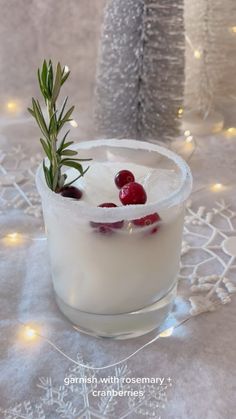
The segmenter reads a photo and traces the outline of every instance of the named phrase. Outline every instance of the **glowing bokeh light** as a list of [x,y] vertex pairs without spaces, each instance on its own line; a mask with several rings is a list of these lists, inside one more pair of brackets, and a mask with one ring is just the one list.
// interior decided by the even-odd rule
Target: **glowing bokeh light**
[[195,50],[194,51],[194,56],[196,59],[200,59],[202,55],[201,51],[197,49]]
[[159,337],[168,337],[172,335],[174,330],[174,327],[171,327],[167,329],[160,333]]
[[183,114],[184,110],[183,108],[179,108],[178,111],[178,115],[180,118]]
[[221,183],[216,183],[211,186],[212,191],[217,192],[222,190],[223,188],[223,184]]
[[18,338],[20,342],[25,343],[36,341],[40,336],[39,334],[39,330],[40,330],[37,324],[33,324],[28,323],[30,324],[24,324],[20,327],[18,335]]
[[30,340],[34,339],[37,335],[36,330],[28,326],[26,326],[25,329],[24,335],[26,340]]
[[184,133],[185,136],[187,137],[191,135],[191,134],[190,130],[185,130]]
[[20,233],[16,232],[12,232],[5,235],[2,240],[3,240],[3,243],[7,246],[11,246],[18,245],[22,244],[25,240],[25,237]]
[[190,135],[186,137],[185,142],[187,143],[191,143],[193,141],[193,137],[194,136]]
[[71,126],[75,128],[79,126],[78,125],[76,121],[75,120],[71,120],[70,123]]
[[12,99],[13,100],[10,100],[5,103],[5,107],[6,111],[10,114],[16,114],[20,112],[21,110],[21,105],[19,101],[20,100],[16,100]]

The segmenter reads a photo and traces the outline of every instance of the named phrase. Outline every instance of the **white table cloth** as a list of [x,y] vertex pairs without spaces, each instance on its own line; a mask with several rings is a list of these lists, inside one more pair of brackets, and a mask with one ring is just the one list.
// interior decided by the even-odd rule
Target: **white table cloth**
[[[137,339],[122,341],[101,340],[78,333],[58,310],[53,293],[46,242],[44,236],[37,195],[34,188],[33,175],[39,156],[38,134],[33,125],[26,117],[13,118],[1,118],[0,129],[1,168],[0,219],[0,271],[1,293],[0,300],[1,322],[1,384],[0,417],[9,419],[110,418],[138,418],[198,419],[203,417],[207,419],[232,419],[236,417],[235,406],[236,296],[224,287],[225,296],[214,296],[214,311],[192,316],[189,298],[198,295],[200,299],[206,295],[206,291],[191,290],[191,285],[200,286],[198,281],[202,276],[215,275],[218,279],[222,272],[222,267],[218,259],[213,256],[204,272],[196,273],[197,278],[194,284],[189,283],[190,274],[185,265],[195,265],[207,258],[196,235],[184,238],[181,275],[187,277],[180,279],[178,295],[172,314],[161,330],[169,330],[170,337],[161,337],[125,362],[104,370],[91,370],[77,365],[74,361],[95,367],[100,367],[117,362],[127,357],[157,335],[157,331]],[[236,138],[223,134],[195,139],[197,146],[190,163],[194,178],[194,190],[191,207],[186,214],[186,229],[194,229],[198,232],[205,228],[205,236],[210,233],[204,223],[208,212],[212,214],[209,224],[228,237],[235,236],[236,220],[233,214],[236,209],[235,169],[236,165]],[[112,390],[140,391],[144,393],[144,397],[97,395],[93,391]],[[13,177],[30,201],[30,206],[15,185],[7,185],[4,169],[8,171]],[[190,151],[182,139],[172,146],[186,156]],[[232,287],[236,284],[234,262],[227,275]],[[69,377],[81,377],[81,383],[66,385],[63,380]],[[212,251],[225,261],[231,258],[219,248]],[[101,383],[101,377],[113,377],[115,383]],[[158,379],[156,383],[140,383],[144,377]],[[175,326],[185,319],[189,320],[172,330],[171,326]],[[223,237],[215,237],[221,248]],[[67,358],[55,348],[53,344],[71,359]],[[201,307],[207,311],[205,299]],[[226,215],[223,221],[219,218],[221,213]],[[88,377],[93,378],[94,384],[89,383]],[[231,223],[232,229],[226,224],[228,219]],[[215,285],[214,277],[209,279]],[[136,382],[130,383],[132,377]],[[213,186],[219,183],[223,186]]]

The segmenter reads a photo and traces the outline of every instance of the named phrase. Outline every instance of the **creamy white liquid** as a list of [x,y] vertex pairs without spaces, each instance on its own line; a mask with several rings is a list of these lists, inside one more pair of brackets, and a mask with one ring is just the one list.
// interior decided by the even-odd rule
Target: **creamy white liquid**
[[[184,211],[182,206],[178,208],[165,210],[160,213],[162,223],[156,234],[146,234],[142,228],[130,228],[130,223],[125,222],[123,229],[115,231],[113,235],[105,235],[95,232],[87,220],[75,223],[72,218],[68,219],[62,211],[56,217],[44,207],[51,257],[54,287],[57,294],[68,305],[83,311],[100,314],[113,314],[134,311],[149,305],[165,295],[175,282],[178,274]],[[128,169],[133,172],[137,181],[144,185],[148,198],[147,203],[155,202],[175,191],[178,187],[180,181],[173,171],[158,169],[151,170],[147,167],[133,164],[112,162],[114,163],[94,163],[85,176],[77,181],[75,185],[83,190],[83,199],[77,205],[85,205],[96,206],[104,202],[113,202],[118,205],[122,205],[119,200],[119,191],[114,183],[114,176],[120,169]],[[73,178],[77,173],[71,169],[68,173],[68,179]]]

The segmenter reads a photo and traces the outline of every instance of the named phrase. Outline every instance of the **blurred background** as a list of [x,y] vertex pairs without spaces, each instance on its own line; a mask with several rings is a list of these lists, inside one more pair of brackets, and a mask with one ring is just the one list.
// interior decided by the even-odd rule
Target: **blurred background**
[[44,58],[51,59],[55,62],[60,61],[62,65],[67,65],[71,71],[70,80],[65,87],[65,94],[70,95],[70,103],[76,105],[76,113],[80,115],[80,122],[83,126],[83,115],[87,114],[88,120],[92,116],[89,101],[92,97],[95,77],[95,67],[104,1],[96,0],[0,0],[1,15],[0,20],[0,98],[1,114],[7,116],[19,116],[26,113],[26,107],[30,105],[32,96],[39,96],[36,73]]
[[[0,0],[0,108],[1,118],[26,115],[26,108],[30,103],[31,97],[38,95],[36,71],[44,58],[51,58],[55,62],[60,61],[62,65],[67,65],[71,71],[70,81],[66,83],[65,91],[70,97],[70,103],[77,105],[74,117],[79,126],[75,133],[81,138],[99,135],[131,136],[145,138],[171,139],[177,135],[182,127],[177,118],[186,118],[188,127],[200,134],[219,131],[224,128],[234,128],[234,121],[236,97],[236,79],[235,75],[236,55],[236,1],[227,0],[223,3],[218,0],[161,0],[154,2],[145,0]],[[138,116],[136,111],[138,107],[144,110]],[[130,126],[130,120],[136,121]],[[94,123],[94,106],[96,117]]]

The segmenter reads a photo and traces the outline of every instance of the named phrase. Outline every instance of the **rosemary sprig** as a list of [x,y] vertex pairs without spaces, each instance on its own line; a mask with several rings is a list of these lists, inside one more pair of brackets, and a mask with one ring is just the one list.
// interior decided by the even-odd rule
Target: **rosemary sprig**
[[[42,134],[40,141],[44,151],[49,161],[49,165],[43,160],[43,168],[46,181],[49,188],[56,192],[60,191],[62,187],[66,187],[70,185],[86,173],[89,168],[88,166],[84,171],[81,161],[88,161],[92,159],[83,159],[75,158],[78,152],[69,148],[74,142],[68,140],[69,129],[60,141],[58,137],[61,130],[66,124],[72,120],[71,117],[74,110],[74,105],[67,110],[66,108],[68,97],[65,98],[60,109],[57,106],[57,100],[60,94],[61,88],[69,76],[70,72],[61,67],[61,63],[58,63],[55,72],[51,60],[48,61],[44,60],[42,68],[38,70],[38,80],[40,89],[46,105],[46,117],[43,113],[39,101],[32,97],[32,108],[27,109],[35,119]],[[77,170],[81,174],[69,183],[65,184],[67,175],[62,173],[62,166],[72,167]]]

